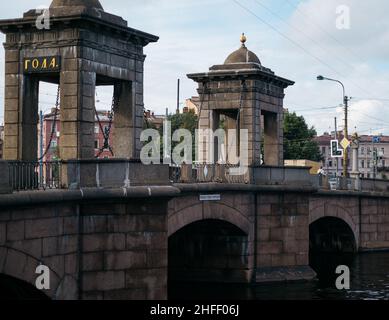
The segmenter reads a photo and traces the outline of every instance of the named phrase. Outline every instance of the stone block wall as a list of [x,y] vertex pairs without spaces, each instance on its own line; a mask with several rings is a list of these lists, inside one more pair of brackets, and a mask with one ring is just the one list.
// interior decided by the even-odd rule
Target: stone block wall
[[0,208],[0,273],[17,278],[33,285],[38,275],[34,273],[38,265],[43,264],[49,267],[51,271],[50,275],[51,289],[44,292],[47,296],[56,299],[77,299],[77,273],[78,267],[76,258],[78,246],[76,206],[61,204],[57,205],[39,206],[32,208]]
[[269,193],[267,194],[259,194],[257,197],[257,217],[258,221],[257,232],[257,267],[260,273],[261,269],[285,267],[305,267],[309,265],[309,194],[283,193]]
[[361,201],[361,232],[360,249],[364,250],[385,249],[389,248],[389,199],[385,198],[363,198]]
[[49,297],[57,300],[75,299],[101,299],[114,300],[142,299],[161,300],[167,298],[167,231],[166,200],[140,200],[132,199],[131,201],[115,202],[73,204],[59,203],[55,205],[48,205],[20,208],[0,208],[0,273],[17,278],[35,286],[35,281],[38,275],[34,273],[37,266],[43,264],[51,269],[51,289],[43,292]]

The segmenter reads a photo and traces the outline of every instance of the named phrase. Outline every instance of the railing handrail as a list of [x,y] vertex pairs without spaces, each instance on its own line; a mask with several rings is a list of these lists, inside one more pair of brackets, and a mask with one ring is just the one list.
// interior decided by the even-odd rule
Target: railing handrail
[[60,188],[61,161],[53,160],[55,161],[26,161],[10,160],[12,161],[7,161],[9,169],[9,182],[13,191],[49,189],[56,189]]

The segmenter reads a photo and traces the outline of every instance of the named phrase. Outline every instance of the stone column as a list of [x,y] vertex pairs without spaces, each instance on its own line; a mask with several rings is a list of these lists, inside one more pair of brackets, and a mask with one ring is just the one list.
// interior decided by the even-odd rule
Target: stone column
[[18,50],[6,50],[5,69],[5,94],[4,111],[5,117],[4,122],[5,126],[4,149],[4,160],[13,160],[36,161],[38,156],[37,149],[38,137],[37,139],[39,85],[39,79],[32,77],[23,75],[20,70],[19,65],[20,54]]
[[[144,102],[144,89],[143,91],[144,83],[144,61],[145,55],[143,60],[139,60],[135,61],[136,67],[136,74],[134,88],[135,93],[134,102],[135,123],[134,134],[135,132],[134,141],[134,154],[130,156],[133,159],[140,159],[140,154],[142,147],[140,140],[141,133],[143,129],[144,119],[144,111],[145,107]],[[141,51],[143,55],[143,50],[141,50]]]
[[140,129],[143,122],[143,118],[139,119],[135,116],[134,83],[128,82],[121,82],[116,84],[114,90],[115,100],[118,101],[117,105],[114,111],[114,124],[113,145],[113,149],[115,157],[116,158],[134,159],[136,156],[136,139],[140,139],[136,135],[136,130],[138,126]]
[[229,130],[239,130],[239,128],[237,128],[237,119],[228,115],[226,115],[226,129],[225,127],[227,140],[226,143],[226,159],[228,164],[235,164],[238,162],[240,150],[239,145],[239,135],[237,131],[236,133],[236,143],[232,143],[230,140],[233,138],[229,136]]
[[21,160],[26,161],[36,161],[38,158],[38,129],[39,117],[38,113],[39,107],[38,108],[39,94],[39,80],[33,77],[25,76],[23,86],[23,95],[21,103],[22,107],[21,112],[21,128],[19,140],[19,144],[21,147]]
[[96,74],[92,72],[79,71],[77,66],[80,59],[66,59],[64,65],[64,71],[61,72],[61,97],[60,101],[61,109],[61,132],[59,153],[62,160],[79,159],[94,159],[94,137],[95,115],[95,94]]
[[272,166],[281,166],[280,151],[282,148],[282,142],[280,138],[279,129],[280,124],[277,113],[265,112],[264,115],[264,159],[265,165]]
[[359,162],[359,137],[355,134],[352,139],[351,147],[352,151],[352,170],[350,174],[351,178],[356,180],[355,181],[355,190],[359,190],[360,188],[360,181]]
[[23,82],[22,75],[19,74],[19,57],[20,55],[19,50],[5,50],[5,74],[4,105],[4,145],[3,156],[5,160],[21,160],[21,151],[22,149],[19,142],[20,133],[21,129],[19,117],[20,103],[19,97],[20,97],[21,86]]

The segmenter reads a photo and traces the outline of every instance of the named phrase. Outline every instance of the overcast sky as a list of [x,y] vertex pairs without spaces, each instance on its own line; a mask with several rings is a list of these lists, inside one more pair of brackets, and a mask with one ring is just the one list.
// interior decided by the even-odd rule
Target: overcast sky
[[[356,127],[359,134],[380,133],[389,134],[389,20],[387,16],[389,9],[389,0],[304,0],[155,0],[131,1],[117,0],[100,0],[105,10],[124,17],[131,27],[160,36],[160,42],[146,46],[145,85],[145,100],[146,108],[162,114],[167,106],[172,112],[175,107],[177,77],[182,79],[181,100],[196,94],[196,85],[186,77],[186,73],[207,71],[210,66],[223,63],[228,54],[240,47],[239,38],[243,31],[248,37],[247,47],[258,55],[263,65],[272,69],[278,75],[296,81],[296,85],[286,90],[285,107],[305,116],[309,123],[315,127],[319,133],[333,129],[333,117],[338,117],[339,123],[343,121],[342,109],[337,107],[342,103],[342,89],[337,83],[317,81],[316,76],[320,74],[344,81],[348,95],[354,98],[351,102],[350,122],[351,132]],[[13,0],[11,5],[6,1],[0,1],[0,19],[21,17],[23,12],[41,5],[49,5],[51,1],[39,0]],[[350,7],[350,28],[341,30],[336,27],[337,9],[341,4]],[[3,120],[4,76],[4,51],[0,48],[0,124]],[[55,100],[55,87],[45,86],[46,95],[41,96],[41,108],[46,111]],[[98,90],[99,108],[109,105],[111,92]],[[0,35],[0,40],[4,43],[4,36]]]

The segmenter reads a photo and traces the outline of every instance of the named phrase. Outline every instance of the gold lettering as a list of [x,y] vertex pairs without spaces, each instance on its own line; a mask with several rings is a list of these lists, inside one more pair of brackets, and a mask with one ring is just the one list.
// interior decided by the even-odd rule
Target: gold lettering
[[55,68],[56,66],[56,58],[54,58],[56,57],[52,58],[50,65],[50,68]]
[[26,59],[25,62],[25,70],[28,70],[29,63],[32,61],[30,59]]
[[42,66],[41,67],[42,69],[46,69],[47,67],[47,58],[44,58],[42,62]]
[[33,69],[37,69],[39,66],[39,60],[38,59],[34,59],[32,62],[32,65]]

